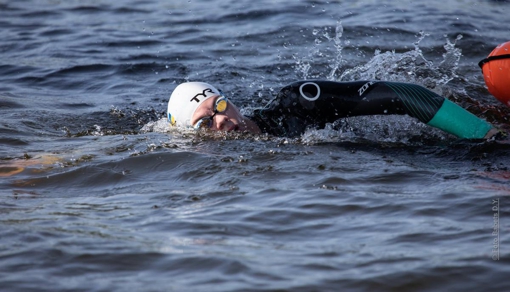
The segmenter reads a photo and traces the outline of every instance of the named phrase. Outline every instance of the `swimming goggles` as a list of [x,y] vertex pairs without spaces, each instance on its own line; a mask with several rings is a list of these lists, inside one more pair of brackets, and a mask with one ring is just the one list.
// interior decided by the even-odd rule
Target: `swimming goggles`
[[211,116],[207,116],[203,117],[196,122],[194,126],[195,129],[210,129],[213,125],[213,119],[216,114],[226,111],[228,103],[228,99],[224,96],[220,94],[220,97],[216,100],[214,110],[214,114]]

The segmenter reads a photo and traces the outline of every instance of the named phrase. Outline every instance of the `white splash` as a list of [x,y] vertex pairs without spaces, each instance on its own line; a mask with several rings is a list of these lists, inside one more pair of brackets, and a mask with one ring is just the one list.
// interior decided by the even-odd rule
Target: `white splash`
[[456,40],[452,43],[449,39],[446,39],[447,43],[444,47],[446,51],[443,55],[443,60],[437,65],[433,62],[425,58],[419,44],[428,34],[420,31],[420,37],[414,44],[414,50],[402,53],[397,53],[394,51],[389,51],[382,53],[378,50],[375,53],[374,57],[366,63],[344,71],[339,80],[343,81],[364,80],[375,80],[396,81],[420,84],[432,89],[446,84],[457,76],[456,72],[462,54],[460,49],[455,47],[456,42],[462,38],[462,35],[457,36]]

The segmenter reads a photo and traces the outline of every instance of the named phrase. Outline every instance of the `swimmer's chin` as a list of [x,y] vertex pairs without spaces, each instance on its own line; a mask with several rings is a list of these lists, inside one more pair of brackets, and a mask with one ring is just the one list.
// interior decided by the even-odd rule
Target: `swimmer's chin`
[[233,123],[227,127],[223,128],[222,131],[229,132],[246,132],[254,134],[260,134],[261,132],[259,128],[252,121],[248,120],[244,119],[246,120],[241,121],[238,123]]
[[237,125],[233,125],[227,128],[226,127],[221,130],[221,131],[228,132],[232,132],[239,131],[239,126]]
[[239,126],[240,125],[234,124],[229,127],[225,127],[221,129],[216,130],[218,131],[227,132],[231,132],[242,131]]

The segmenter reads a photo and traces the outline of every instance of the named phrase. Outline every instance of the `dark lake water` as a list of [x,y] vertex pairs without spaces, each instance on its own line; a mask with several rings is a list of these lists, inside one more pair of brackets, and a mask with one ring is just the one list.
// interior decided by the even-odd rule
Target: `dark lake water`
[[145,0],[108,1],[0,0],[0,291],[510,291],[510,143],[503,141],[461,141],[407,117],[367,117],[342,119],[327,129],[311,130],[296,139],[240,134],[206,134],[168,129],[164,118],[169,95],[178,84],[187,81],[208,81],[224,91],[246,113],[270,100],[282,86],[300,79],[356,80],[373,79],[418,83],[454,101],[475,114],[508,131],[510,110],[489,95],[477,63],[509,38],[510,1],[360,1],[200,0],[167,1]]

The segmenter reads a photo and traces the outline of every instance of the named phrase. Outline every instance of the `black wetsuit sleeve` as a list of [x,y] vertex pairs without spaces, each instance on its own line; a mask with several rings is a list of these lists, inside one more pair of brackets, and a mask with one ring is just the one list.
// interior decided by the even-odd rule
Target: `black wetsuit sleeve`
[[320,128],[341,118],[354,116],[369,115],[392,115],[397,114],[402,115],[406,114],[428,124],[442,105],[445,99],[433,92],[418,85],[403,83],[376,81],[339,82],[325,81],[299,81],[282,88],[277,97],[263,109],[255,110],[250,118],[260,127],[262,131],[273,135],[290,137],[300,135],[308,128],[316,127]]

